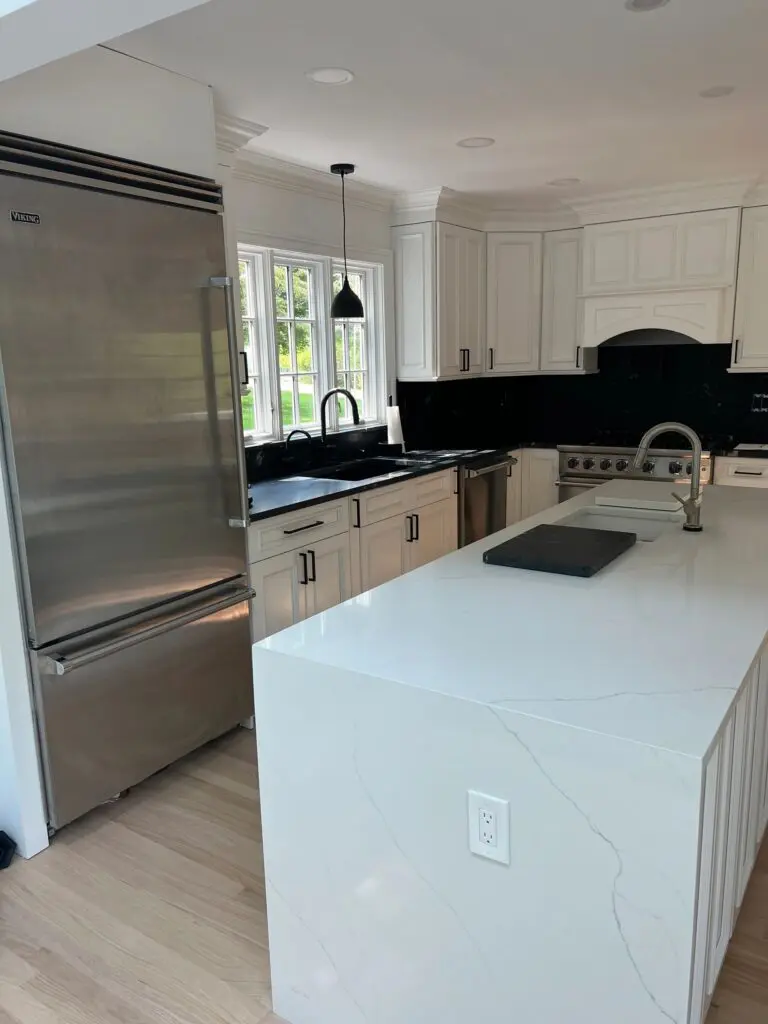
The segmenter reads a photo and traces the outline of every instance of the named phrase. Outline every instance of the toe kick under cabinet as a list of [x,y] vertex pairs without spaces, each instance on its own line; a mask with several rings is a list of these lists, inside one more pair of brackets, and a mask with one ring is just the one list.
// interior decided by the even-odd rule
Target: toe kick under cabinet
[[353,496],[311,506],[252,523],[248,532],[250,581],[255,594],[252,603],[252,637],[255,642],[457,549],[457,525],[456,470],[449,469],[385,486]]

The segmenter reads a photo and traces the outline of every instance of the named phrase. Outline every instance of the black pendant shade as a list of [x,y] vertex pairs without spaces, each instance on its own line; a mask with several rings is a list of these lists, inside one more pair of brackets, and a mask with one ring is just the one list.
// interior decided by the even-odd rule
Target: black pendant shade
[[345,272],[342,289],[337,293],[333,299],[331,307],[331,315],[333,319],[354,318],[363,318],[364,314],[362,302],[358,295],[352,290]]
[[356,318],[364,318],[364,311],[362,301],[352,289],[348,280],[346,242],[346,214],[344,181],[345,175],[354,173],[355,168],[353,164],[339,163],[330,166],[331,173],[337,174],[341,177],[342,191],[344,276],[342,288],[333,299],[331,307],[331,315],[333,319]]

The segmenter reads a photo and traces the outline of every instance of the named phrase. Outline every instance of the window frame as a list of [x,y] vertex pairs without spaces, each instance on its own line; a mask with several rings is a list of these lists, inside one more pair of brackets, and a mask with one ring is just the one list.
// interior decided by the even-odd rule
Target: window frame
[[[249,383],[243,389],[254,393],[254,430],[244,430],[245,440],[257,443],[280,441],[293,429],[307,429],[312,436],[320,436],[319,407],[323,395],[336,385],[335,322],[330,314],[334,272],[343,271],[343,262],[337,258],[240,244],[238,248],[238,286],[240,281],[240,262],[246,262],[252,306],[249,310]],[[279,354],[274,288],[274,267],[285,263],[311,268],[316,329],[317,369],[317,425],[283,427],[282,420]],[[384,336],[384,264],[348,260],[348,271],[363,275],[364,293],[361,297],[365,311],[364,401],[361,413],[361,426],[383,425],[385,420],[387,376]],[[327,429],[336,433],[357,429],[351,422],[340,424],[336,401],[327,405]],[[258,374],[258,388],[252,382]],[[251,362],[256,372],[251,372]]]

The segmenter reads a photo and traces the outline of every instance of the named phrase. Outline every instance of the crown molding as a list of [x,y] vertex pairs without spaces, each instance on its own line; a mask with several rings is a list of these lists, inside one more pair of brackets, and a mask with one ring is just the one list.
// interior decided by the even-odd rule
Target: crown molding
[[583,225],[733,207],[743,206],[749,193],[759,180],[753,177],[732,179],[719,182],[688,182],[642,189],[620,191],[571,201],[570,205]]
[[238,152],[252,140],[268,131],[269,127],[224,113],[217,112],[215,116],[215,129],[217,149],[229,154]]
[[446,187],[445,186],[408,193],[401,193],[395,196],[393,211],[393,225],[398,226],[429,221],[438,221],[450,223],[458,226],[483,230],[486,217],[485,208],[471,197]]
[[[233,177],[238,180],[246,181],[340,202],[340,188],[338,176],[306,166],[296,164],[249,150],[239,152],[234,162]],[[371,184],[345,178],[345,195],[348,204],[390,213],[394,196],[393,192]]]
[[542,232],[573,229],[582,226],[578,217],[572,209],[564,205],[538,209],[493,209],[487,214],[483,229],[490,232]]

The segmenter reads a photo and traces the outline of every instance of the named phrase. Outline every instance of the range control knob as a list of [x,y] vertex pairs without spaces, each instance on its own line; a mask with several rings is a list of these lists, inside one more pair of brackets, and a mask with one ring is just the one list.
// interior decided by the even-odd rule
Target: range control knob
[[612,464],[610,459],[603,459],[600,463],[600,468],[602,471],[606,471],[610,470]]
[[686,472],[688,476],[692,476],[692,463],[688,463],[686,467]]
[[572,470],[578,468],[579,464],[579,458],[572,457],[567,460],[567,467]]
[[645,461],[642,468],[643,473],[647,473],[648,474],[653,473],[655,466],[654,462],[649,461]]
[[668,469],[669,473],[673,475],[680,474],[682,471],[682,464],[678,461],[673,461],[669,463]]
[[616,463],[616,469],[621,472],[623,472],[627,470],[629,464],[626,459],[619,459]]
[[592,470],[595,465],[595,460],[592,458],[585,458],[583,464],[583,468],[586,470]]

